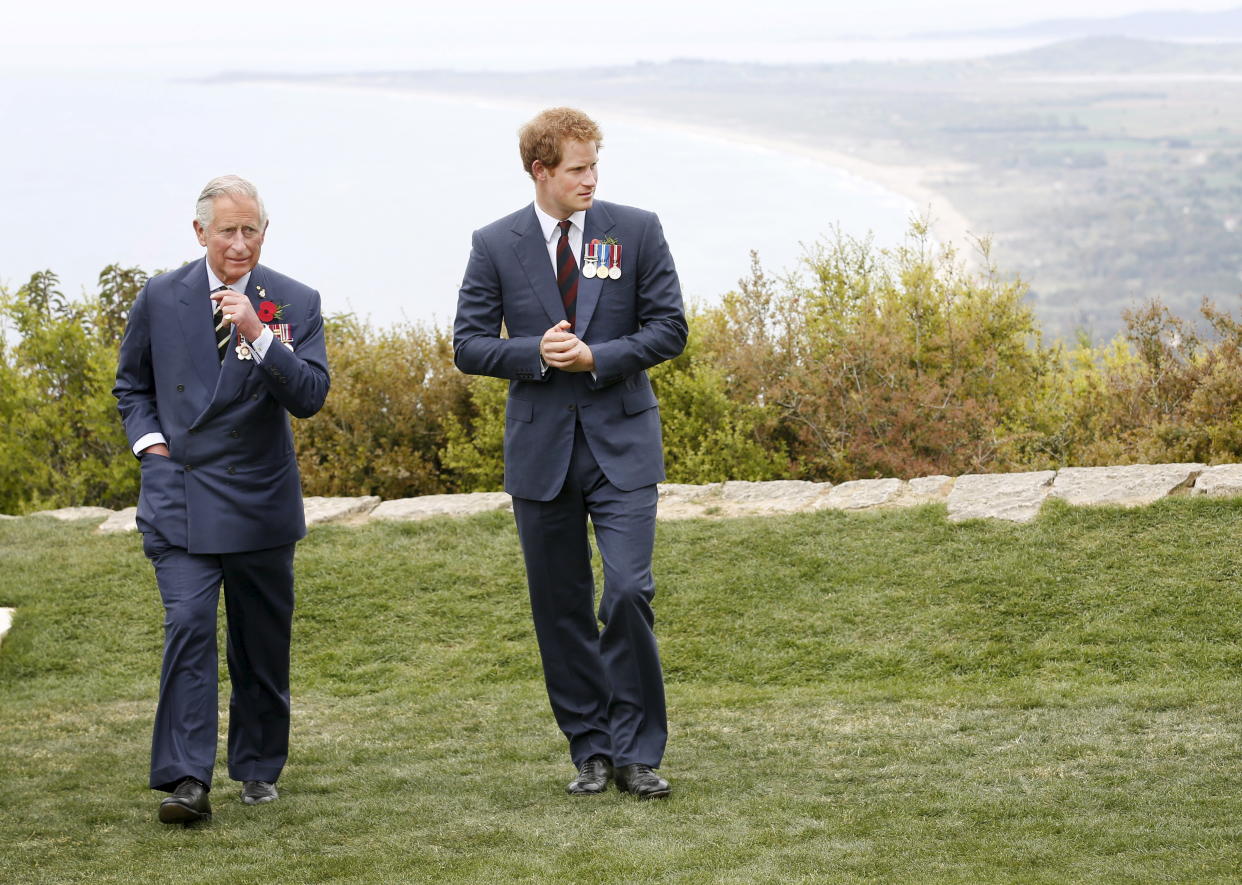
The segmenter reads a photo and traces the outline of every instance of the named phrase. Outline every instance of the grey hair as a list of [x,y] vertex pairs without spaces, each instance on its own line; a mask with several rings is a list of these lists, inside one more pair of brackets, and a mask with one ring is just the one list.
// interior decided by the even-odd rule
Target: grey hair
[[205,228],[209,227],[214,217],[214,201],[219,197],[227,195],[248,197],[258,204],[260,227],[265,226],[268,220],[265,207],[256,187],[250,182],[236,175],[231,174],[215,177],[205,185],[197,200],[195,216],[201,227]]

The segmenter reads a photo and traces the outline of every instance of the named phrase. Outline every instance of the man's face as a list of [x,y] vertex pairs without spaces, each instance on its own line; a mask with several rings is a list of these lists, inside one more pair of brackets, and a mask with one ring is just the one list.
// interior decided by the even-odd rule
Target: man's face
[[559,220],[567,218],[576,211],[590,209],[597,184],[598,153],[595,143],[572,140],[567,140],[562,144],[562,161],[552,170],[536,160],[533,166],[536,182],[536,199],[543,210]]
[[199,243],[207,248],[207,260],[213,272],[221,282],[231,285],[247,273],[258,263],[267,224],[260,225],[260,211],[256,201],[248,197],[225,194],[214,199],[213,206],[213,219],[206,229],[195,219],[194,226]]

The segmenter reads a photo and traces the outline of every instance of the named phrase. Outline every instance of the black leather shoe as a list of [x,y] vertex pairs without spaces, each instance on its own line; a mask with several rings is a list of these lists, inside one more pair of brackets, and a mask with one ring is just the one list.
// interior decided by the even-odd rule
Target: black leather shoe
[[576,779],[567,786],[567,792],[572,795],[596,795],[604,793],[613,775],[613,768],[611,762],[605,757],[601,755],[595,755],[590,757],[580,765]]
[[629,793],[640,799],[649,799],[666,798],[670,795],[671,789],[669,783],[664,779],[655,774],[650,766],[643,764],[632,764],[619,767],[616,771],[616,781],[619,790]]
[[275,801],[279,796],[273,783],[260,781],[245,781],[241,793],[243,802],[248,805],[255,805]]
[[159,820],[164,823],[177,823],[188,824],[203,820],[210,820],[212,816],[207,788],[197,780],[188,777],[181,780],[170,795],[161,802],[159,808]]

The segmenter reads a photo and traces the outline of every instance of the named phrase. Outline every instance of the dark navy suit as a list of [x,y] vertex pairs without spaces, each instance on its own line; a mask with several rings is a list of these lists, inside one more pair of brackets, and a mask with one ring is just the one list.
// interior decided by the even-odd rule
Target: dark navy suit
[[[688,334],[678,277],[657,216],[649,212],[597,200],[585,214],[583,242],[610,237],[622,245],[622,275],[618,280],[580,279],[574,333],[590,347],[595,361],[595,374],[542,369],[539,348],[543,333],[566,317],[543,233],[532,205],[475,232],[461,291],[454,329],[455,364],[464,372],[509,379],[504,447],[506,491],[511,494],[526,567],[533,614],[550,701],[576,765],[598,753],[618,764],[660,765],[667,737],[663,680],[654,633],[652,560],[658,483],[665,478],[658,404],[645,370],[682,352]],[[604,587],[597,619],[586,521],[590,517],[604,565]]]
[[210,785],[216,750],[217,718],[216,606],[223,582],[228,623],[228,660],[231,682],[228,759],[233,779],[276,782],[287,757],[289,721],[289,645],[293,603],[293,549],[306,530],[289,416],[309,417],[321,408],[330,386],[318,292],[259,264],[252,270],[245,293],[256,307],[264,298],[284,307],[280,322],[289,324],[294,348],[274,340],[262,362],[240,359],[229,345],[222,366],[218,358],[205,261],[198,261],[150,279],[134,303],[120,350],[115,393],[131,446],[148,433],[162,433],[171,457],[146,452],[140,457],[142,480],[136,521],[154,568],[166,613],[164,657],[153,741],[150,786],[169,790],[188,775]]

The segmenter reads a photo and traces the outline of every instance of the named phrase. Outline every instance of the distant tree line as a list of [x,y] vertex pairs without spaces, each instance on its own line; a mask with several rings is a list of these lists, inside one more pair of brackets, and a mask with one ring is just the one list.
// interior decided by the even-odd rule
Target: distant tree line
[[[970,271],[951,248],[933,245],[924,223],[915,221],[903,243],[888,249],[835,232],[809,248],[794,272],[773,277],[753,255],[750,274],[717,304],[692,309],[690,343],[682,356],[652,370],[664,425],[669,481],[692,483],[789,478],[823,481],[1167,461],[1242,462],[1242,324],[1205,300],[1198,325],[1177,317],[1157,301],[1125,313],[1125,331],[1103,346],[1085,340],[1046,342],[1025,299],[1026,285],[998,274],[981,242],[984,270]],[[505,381],[463,375],[454,368],[449,331],[416,323],[377,328],[351,314],[328,318],[326,332],[333,382],[325,408],[311,420],[293,422],[307,495],[377,495],[388,498],[501,488]],[[102,271],[95,294],[66,299],[53,272],[38,273],[14,292],[0,290],[0,513],[72,505],[130,506],[137,500],[138,473],[110,393],[127,310],[148,276],[140,269],[111,266]]]

